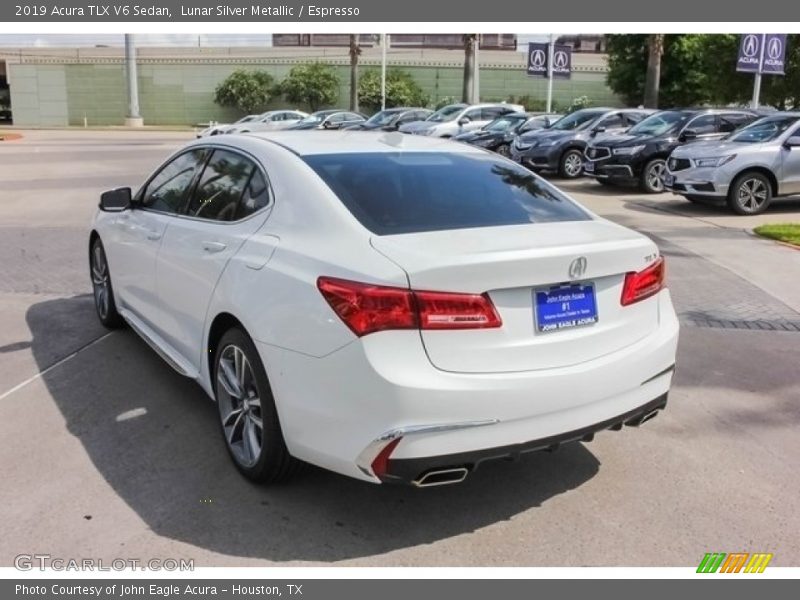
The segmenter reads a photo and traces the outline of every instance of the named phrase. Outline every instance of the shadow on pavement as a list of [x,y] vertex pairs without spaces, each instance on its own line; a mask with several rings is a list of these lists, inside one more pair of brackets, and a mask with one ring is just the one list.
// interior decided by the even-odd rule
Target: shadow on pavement
[[[599,471],[599,461],[581,444],[572,444],[553,454],[533,454],[516,463],[502,462],[486,465],[463,484],[425,490],[372,485],[310,467],[289,484],[273,487],[253,486],[238,474],[224,450],[214,405],[194,382],[175,373],[130,330],[121,330],[89,346],[64,365],[44,375],[43,380],[64,418],[69,432],[79,439],[99,473],[126,503],[156,534],[226,555],[284,561],[334,561],[380,554],[457,536],[507,520],[585,483]],[[64,344],[52,335],[65,320],[98,338],[104,334],[97,324],[90,295],[45,301],[32,306],[25,317],[33,335],[32,350],[41,371],[53,363],[53,348]],[[113,535],[113,523],[109,523],[109,535]]]

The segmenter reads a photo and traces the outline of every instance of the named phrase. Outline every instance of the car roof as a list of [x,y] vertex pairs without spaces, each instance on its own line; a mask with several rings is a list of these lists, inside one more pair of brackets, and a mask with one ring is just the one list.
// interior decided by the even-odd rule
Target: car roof
[[265,143],[275,143],[300,156],[343,153],[386,153],[404,151],[462,153],[485,153],[482,149],[464,144],[455,143],[442,138],[435,138],[424,136],[408,135],[396,132],[332,131],[301,131],[284,130],[280,131],[252,133],[229,137],[261,138]]

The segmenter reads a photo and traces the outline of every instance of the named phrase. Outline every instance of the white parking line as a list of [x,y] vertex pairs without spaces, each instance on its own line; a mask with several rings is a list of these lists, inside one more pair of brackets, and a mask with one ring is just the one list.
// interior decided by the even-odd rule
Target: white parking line
[[42,371],[39,372],[13,387],[0,395],[0,402],[7,397],[47,374],[49,372],[75,357],[80,353],[107,338],[115,332],[111,331],[90,342],[68,355],[60,359]]

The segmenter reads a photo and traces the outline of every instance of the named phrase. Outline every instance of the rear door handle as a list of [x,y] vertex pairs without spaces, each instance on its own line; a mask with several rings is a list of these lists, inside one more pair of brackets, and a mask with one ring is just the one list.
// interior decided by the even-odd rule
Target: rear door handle
[[203,250],[208,253],[217,253],[222,251],[226,249],[227,245],[223,243],[219,242],[211,241],[203,241],[202,244]]

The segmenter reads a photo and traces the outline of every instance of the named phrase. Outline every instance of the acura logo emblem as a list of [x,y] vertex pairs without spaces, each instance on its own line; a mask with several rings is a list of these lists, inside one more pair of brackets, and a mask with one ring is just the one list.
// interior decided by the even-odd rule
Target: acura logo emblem
[[562,51],[557,51],[554,55],[553,61],[554,67],[558,69],[563,69],[567,67],[568,61],[568,57],[566,52]]
[[767,47],[767,53],[769,58],[775,60],[779,59],[782,53],[782,45],[780,39],[776,38],[772,38],[769,43]]
[[758,53],[759,49],[759,41],[757,36],[753,34],[750,34],[745,37],[742,49],[743,53],[746,57],[754,57]]
[[573,281],[581,279],[585,273],[587,268],[587,261],[586,257],[581,256],[572,261],[569,266],[568,273],[571,281]]
[[536,68],[540,68],[544,66],[546,61],[546,56],[544,51],[540,49],[536,49],[531,52],[530,58],[531,62],[531,66]]

